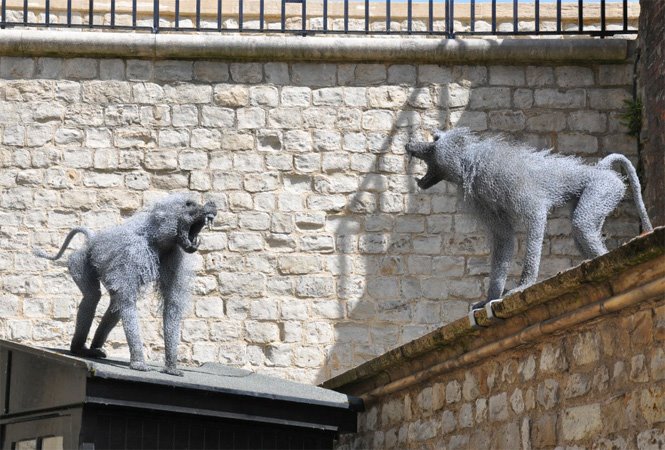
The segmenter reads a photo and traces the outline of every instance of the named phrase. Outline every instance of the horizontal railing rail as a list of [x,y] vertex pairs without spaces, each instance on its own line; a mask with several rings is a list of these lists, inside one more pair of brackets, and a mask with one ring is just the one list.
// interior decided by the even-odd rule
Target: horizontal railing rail
[[639,14],[639,3],[635,0],[0,0],[0,28],[19,27],[44,28],[80,28],[122,30],[141,30],[153,32],[275,32],[303,34],[378,34],[434,35],[449,37],[472,35],[484,36],[489,35],[574,35],[607,36],[636,33]]

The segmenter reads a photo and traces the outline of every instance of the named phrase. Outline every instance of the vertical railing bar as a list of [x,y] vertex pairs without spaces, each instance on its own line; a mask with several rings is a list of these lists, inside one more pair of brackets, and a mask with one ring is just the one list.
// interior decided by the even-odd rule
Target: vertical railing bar
[[561,25],[562,19],[561,21],[562,13],[562,4],[561,0],[557,0],[556,12],[557,16],[557,32],[561,32]]
[[434,15],[433,0],[429,0],[428,11],[428,31],[433,34],[433,23],[434,21],[433,17]]
[[302,0],[301,22],[303,35],[305,35],[307,31],[307,9],[306,4],[307,0]]
[[324,33],[328,31],[328,0],[323,0],[323,29]]
[[264,30],[265,10],[265,0],[260,0],[260,8],[259,23],[259,27],[262,32]]
[[0,9],[1,19],[0,29],[5,29],[6,19],[6,0],[1,0]]
[[583,1],[584,0],[578,0],[578,28],[579,32],[583,32],[584,28],[584,22],[583,24],[584,19],[583,6],[584,8]]
[[24,25],[28,23],[28,0],[24,0],[23,5],[23,21]]
[[180,15],[180,0],[175,0],[175,29],[178,30],[179,30]]
[[412,32],[412,1],[414,0],[407,0],[407,32],[410,33]]
[[243,31],[244,8],[244,4],[243,0],[239,0],[238,17],[239,31]]
[[201,0],[196,0],[195,8],[195,14],[196,14],[195,18],[196,22],[196,28],[198,32],[200,29],[201,6]]
[[535,6],[534,4],[535,12],[535,30],[536,34],[540,34],[540,0],[535,0]]
[[623,0],[623,31],[627,31],[628,29],[628,0]]
[[45,0],[45,24],[48,28],[50,24],[50,0]]
[[153,5],[153,33],[158,33],[159,31],[160,8],[160,1],[158,0],[154,0]]
[[115,28],[115,20],[116,6],[116,2],[115,0],[111,0],[111,28]]
[[444,8],[445,16],[444,25],[446,37],[450,37],[450,26],[449,15],[450,9],[449,4],[449,0],[445,0],[444,3]]
[[282,1],[281,8],[281,31],[284,32],[285,30],[286,2],[286,0],[280,0]]
[[217,0],[217,29],[220,33],[222,29],[222,0]]
[[601,36],[604,36],[606,31],[606,5],[605,0],[601,0],[600,8],[601,16]]
[[348,0],[344,0],[344,32],[348,34],[349,16],[349,5]]
[[365,31],[368,35],[369,31],[369,0],[365,0]]
[[513,0],[513,32],[517,32],[518,26],[518,0]]
[[472,33],[475,32],[475,19],[476,5],[475,0],[470,0],[470,28]]
[[391,0],[387,0],[386,3],[386,32],[389,34],[391,31]]
[[135,27],[136,27],[137,23],[137,0],[132,0],[132,26]]
[[67,27],[71,27],[72,23],[72,0],[67,0]]
[[454,7],[455,0],[450,0],[450,33],[449,37],[454,38],[455,34],[454,27],[454,16],[455,18],[454,11]]
[[89,0],[89,27],[92,28],[94,24],[94,0]]
[[492,33],[496,33],[496,20],[497,16],[496,7],[496,1],[498,0],[492,0]]

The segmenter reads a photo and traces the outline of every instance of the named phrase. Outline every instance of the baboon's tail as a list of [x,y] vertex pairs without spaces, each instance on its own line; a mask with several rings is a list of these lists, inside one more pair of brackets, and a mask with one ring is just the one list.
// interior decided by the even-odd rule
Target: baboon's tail
[[616,162],[620,163],[627,175],[632,192],[633,198],[639,214],[642,226],[643,232],[649,232],[653,231],[653,228],[647,213],[646,208],[641,193],[641,187],[635,168],[628,158],[620,154],[610,154],[598,162],[597,166],[604,169],[611,169],[613,164]]
[[83,233],[86,237],[86,239],[90,239],[92,235],[92,231],[84,227],[77,227],[72,229],[65,239],[65,240],[58,253],[54,256],[50,256],[41,249],[33,248],[33,254],[39,257],[45,258],[51,260],[56,260],[60,258],[66,249],[69,245],[74,236],[79,233]]

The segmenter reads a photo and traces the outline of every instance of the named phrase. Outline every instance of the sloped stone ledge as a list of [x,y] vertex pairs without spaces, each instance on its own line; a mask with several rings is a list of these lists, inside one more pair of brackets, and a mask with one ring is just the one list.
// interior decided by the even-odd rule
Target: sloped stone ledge
[[[523,291],[507,296],[494,309],[496,316],[504,320],[490,322],[484,310],[476,313],[476,320],[483,327],[474,330],[467,317],[460,319],[325,382],[321,386],[361,397],[370,405],[379,396],[406,388],[412,380],[421,382],[433,376],[457,369],[491,356],[497,342],[504,341],[503,350],[532,342],[540,336],[604,315],[613,313],[624,307],[626,297],[630,297],[632,305],[665,294],[665,227],[659,227],[654,232],[639,237],[601,257],[585,262]],[[577,320],[571,320],[571,315],[578,315]]]
[[624,62],[632,55],[634,42],[620,39],[585,39],[563,40],[559,39],[499,40],[475,39],[447,39],[416,37],[306,37],[283,35],[267,35],[155,34],[124,32],[96,32],[45,30],[0,30],[0,55],[9,56],[106,57],[123,57],[143,59],[218,59],[264,61],[340,61],[344,62],[495,63],[517,64],[535,62],[569,63]]

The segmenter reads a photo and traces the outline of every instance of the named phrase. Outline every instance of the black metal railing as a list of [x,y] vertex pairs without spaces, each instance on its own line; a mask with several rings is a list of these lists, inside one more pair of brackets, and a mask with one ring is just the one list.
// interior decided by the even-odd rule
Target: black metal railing
[[0,28],[23,27],[113,29],[143,30],[153,32],[276,32],[304,34],[403,34],[444,36],[450,38],[467,35],[587,35],[604,37],[616,34],[636,34],[638,0],[382,0],[132,0],[121,4],[115,0],[80,0],[0,0]]

